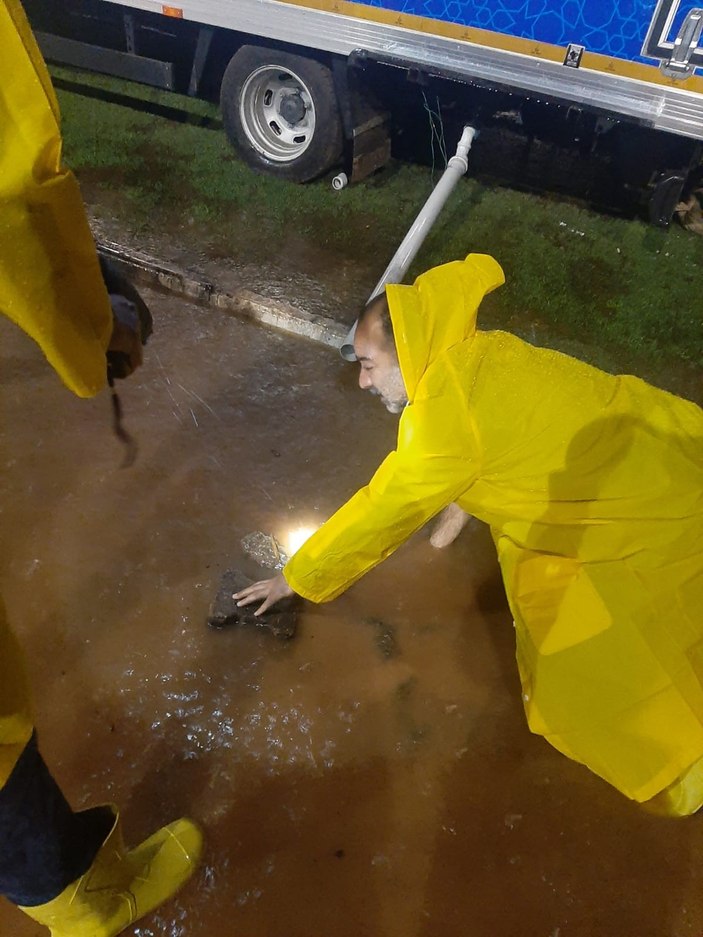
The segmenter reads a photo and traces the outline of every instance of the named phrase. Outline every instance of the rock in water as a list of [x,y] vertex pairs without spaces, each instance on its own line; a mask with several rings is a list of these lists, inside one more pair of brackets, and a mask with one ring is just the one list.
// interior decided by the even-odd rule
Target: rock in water
[[219,629],[232,626],[252,626],[271,632],[277,637],[290,640],[296,633],[300,602],[299,597],[295,596],[282,600],[261,616],[256,616],[255,612],[260,602],[244,607],[238,607],[232,596],[254,582],[238,570],[227,570],[222,576],[217,593],[209,611],[207,622],[211,627]]

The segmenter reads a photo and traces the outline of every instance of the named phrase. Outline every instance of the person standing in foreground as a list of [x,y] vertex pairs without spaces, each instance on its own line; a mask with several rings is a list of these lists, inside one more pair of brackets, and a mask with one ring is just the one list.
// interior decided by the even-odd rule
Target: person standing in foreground
[[421,275],[412,286],[392,285],[363,312],[353,345],[361,368],[359,385],[379,396],[390,411],[401,413],[397,446],[369,482],[311,537],[275,578],[256,583],[235,596],[241,605],[263,600],[258,614],[292,591],[317,603],[335,598],[439,512],[444,512],[432,538],[437,546],[451,542],[469,513],[490,525],[516,630],[517,656],[528,726],[567,756],[582,763],[630,798],[668,815],[688,815],[703,805],[703,413],[699,407],[631,376],[613,376],[563,354],[533,346],[504,331],[484,332],[476,328],[477,309],[484,295],[504,283],[503,269],[491,257],[474,254]]
[[[141,361],[141,345],[150,326],[149,313],[133,287],[99,263],[75,178],[62,166],[58,107],[49,76],[18,1],[0,0],[0,131],[0,310],[35,340],[67,387],[81,397],[93,396],[106,386],[108,365],[111,377],[126,377]],[[190,877],[201,851],[201,831],[185,818],[160,830],[130,852],[123,844],[118,811],[110,805],[73,813],[38,751],[22,657],[0,601],[0,893],[58,937],[113,937],[168,898]]]

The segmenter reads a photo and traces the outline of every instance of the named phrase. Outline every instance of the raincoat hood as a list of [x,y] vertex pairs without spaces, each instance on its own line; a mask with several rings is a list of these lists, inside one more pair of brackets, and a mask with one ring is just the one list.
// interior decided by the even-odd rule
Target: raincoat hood
[[478,308],[485,295],[504,283],[505,279],[502,268],[491,256],[480,254],[469,254],[465,260],[449,263],[432,269],[418,277],[412,286],[393,284],[386,285],[386,292],[401,371],[409,400],[413,400],[420,380],[428,369],[443,352],[474,335]]

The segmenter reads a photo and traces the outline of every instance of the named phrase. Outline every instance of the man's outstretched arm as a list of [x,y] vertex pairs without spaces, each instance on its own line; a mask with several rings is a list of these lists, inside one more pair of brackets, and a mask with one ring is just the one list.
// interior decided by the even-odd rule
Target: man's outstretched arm
[[[262,601],[261,605],[254,614],[261,615],[281,599],[289,597],[295,594],[282,573],[278,573],[276,576],[256,582],[237,593],[233,597],[238,600],[238,605],[245,606],[252,604],[257,601]],[[433,529],[430,539],[431,545],[437,549],[445,548],[454,542],[471,517],[455,503],[451,503],[441,512]]]
[[296,594],[315,602],[324,602],[335,598],[391,553],[429,520],[459,496],[471,482],[471,468],[464,462],[454,458],[423,458],[421,454],[410,458],[394,451],[382,464],[369,484],[358,492],[329,519],[291,558],[281,573],[270,579],[259,581],[234,596],[243,605],[263,601],[256,613],[261,614],[282,598]]

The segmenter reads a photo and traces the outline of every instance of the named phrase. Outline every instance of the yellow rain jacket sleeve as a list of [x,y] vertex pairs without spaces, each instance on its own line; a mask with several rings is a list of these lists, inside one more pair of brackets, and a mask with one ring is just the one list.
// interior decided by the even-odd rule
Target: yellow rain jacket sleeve
[[35,340],[66,385],[79,396],[93,396],[107,383],[105,354],[112,330],[112,316],[107,293],[100,272],[96,251],[75,177],[61,164],[61,143],[58,106],[46,67],[17,0],[0,0],[0,310]]
[[475,311],[483,293],[503,282],[499,266],[489,258],[471,254],[465,261],[431,270],[412,285],[386,288],[398,355],[410,402],[400,420],[397,452],[386,460],[368,486],[352,498],[291,559],[283,571],[292,589],[315,602],[333,598],[389,553],[426,520],[451,500],[491,526],[516,630],[518,664],[529,727],[568,756],[583,763],[632,799],[646,801],[663,791],[674,791],[669,812],[691,812],[703,803],[703,414],[699,407],[628,376],[612,376],[562,354],[532,346],[507,333],[475,331]]
[[[76,181],[62,165],[58,107],[49,76],[23,12],[17,0],[0,0],[0,313],[5,314],[35,340],[66,385],[79,396],[95,395],[106,383],[106,350],[112,330],[111,309]],[[9,627],[0,601],[0,788],[4,785],[32,731],[29,695],[20,651]]]

